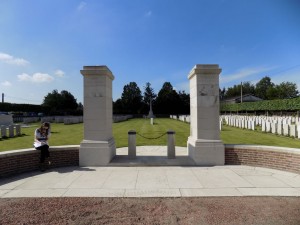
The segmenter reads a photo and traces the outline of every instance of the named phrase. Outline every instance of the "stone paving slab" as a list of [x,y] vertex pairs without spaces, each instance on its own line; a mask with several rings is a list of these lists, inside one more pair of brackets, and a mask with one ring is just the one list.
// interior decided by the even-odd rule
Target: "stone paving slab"
[[240,166],[219,166],[217,167],[88,167],[84,168],[78,167],[69,167],[54,169],[44,172],[34,172],[4,179],[0,180],[0,198],[21,197],[182,197],[205,196],[300,196],[299,175],[275,170],[265,170],[256,167]]
[[[300,196],[300,174],[265,168],[246,166],[242,165],[238,166],[231,165],[225,166],[199,167],[193,165],[187,166],[176,166],[168,164],[168,159],[166,159],[166,147],[156,146],[144,146],[137,149],[137,155],[147,162],[139,166],[136,164],[133,166],[120,161],[105,167],[74,167],[54,168],[44,172],[35,171],[1,179],[0,182],[0,198],[23,197],[167,197],[234,196]],[[180,156],[179,159],[186,160],[187,154],[186,148],[176,147],[176,155]],[[160,156],[164,162],[164,166],[153,166],[153,159],[157,160]],[[117,149],[118,156],[126,155],[127,148]]]

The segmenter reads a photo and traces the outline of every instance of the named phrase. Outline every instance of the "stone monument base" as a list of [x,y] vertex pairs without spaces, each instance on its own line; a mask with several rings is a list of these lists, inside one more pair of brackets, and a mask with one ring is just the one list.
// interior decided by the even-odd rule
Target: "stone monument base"
[[211,166],[224,165],[225,163],[225,147],[222,141],[220,140],[211,140],[199,139],[195,140],[189,137],[187,142],[188,152],[189,156],[195,161],[196,165],[201,166]]
[[112,138],[108,141],[101,141],[83,140],[80,145],[79,152],[79,166],[104,166],[109,164],[109,163],[116,154],[115,140]]

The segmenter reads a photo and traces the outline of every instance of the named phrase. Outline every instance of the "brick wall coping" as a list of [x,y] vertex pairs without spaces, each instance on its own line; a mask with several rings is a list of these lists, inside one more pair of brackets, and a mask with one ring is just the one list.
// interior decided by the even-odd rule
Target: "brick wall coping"
[[295,148],[279,147],[271,146],[253,145],[249,145],[231,144],[225,144],[225,149],[239,149],[244,150],[242,149],[249,150],[267,151],[279,152],[283,153],[300,154],[300,148]]
[[[12,150],[0,152],[0,158],[2,158],[12,156],[22,155],[27,154],[31,154],[37,151],[37,150],[33,148],[30,148],[26,149]],[[63,146],[50,146],[49,150],[52,152],[53,151],[57,151],[66,150],[64,151],[73,150],[79,150],[79,145],[65,145]]]

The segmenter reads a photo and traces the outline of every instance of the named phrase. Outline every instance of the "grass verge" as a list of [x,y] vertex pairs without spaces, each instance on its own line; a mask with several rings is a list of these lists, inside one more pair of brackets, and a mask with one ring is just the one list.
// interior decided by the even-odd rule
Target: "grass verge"
[[[159,118],[154,120],[154,125],[151,125],[149,119],[135,119],[113,124],[113,134],[117,148],[128,146],[128,130],[134,130],[137,132],[136,141],[138,146],[145,145],[167,145],[167,135],[165,134],[168,130],[172,130],[176,132],[175,138],[176,146],[185,146],[190,132],[190,128],[189,124],[179,121],[168,119]],[[221,139],[226,144],[248,144],[261,145],[276,146],[296,148],[300,148],[300,140],[288,137],[280,136],[259,131],[260,130],[254,131],[241,129],[227,126],[223,126],[221,133]],[[53,123],[51,126],[52,136],[51,134],[50,145],[54,146],[67,145],[79,145],[83,138],[83,124],[66,125]],[[32,148],[35,129],[39,127],[40,123],[35,123],[26,128],[22,128],[22,135],[18,137],[0,139],[0,151],[12,150],[28,148]]]

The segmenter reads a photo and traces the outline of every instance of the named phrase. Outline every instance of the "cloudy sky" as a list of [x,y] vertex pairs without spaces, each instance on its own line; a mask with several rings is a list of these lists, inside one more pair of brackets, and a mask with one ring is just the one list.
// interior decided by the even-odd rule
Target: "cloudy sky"
[[265,76],[270,76],[274,83],[289,81],[296,83],[300,90],[300,0],[147,0],[40,0],[0,0],[0,92],[5,94],[5,102],[20,103],[41,104],[45,96],[55,89],[59,91],[66,90],[72,93],[79,103],[83,101],[83,79],[79,69],[86,65],[107,65],[116,77],[113,83],[113,96],[114,100],[120,97],[124,86],[134,80],[142,90],[149,81],[157,94],[165,81],[171,82],[175,89],[188,91],[188,74],[195,64],[218,64],[223,69],[220,78],[220,88],[227,87],[247,81],[255,83]]

